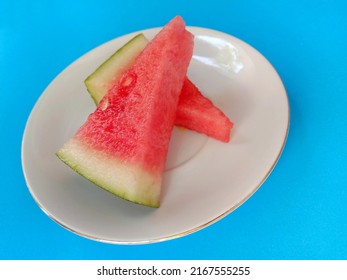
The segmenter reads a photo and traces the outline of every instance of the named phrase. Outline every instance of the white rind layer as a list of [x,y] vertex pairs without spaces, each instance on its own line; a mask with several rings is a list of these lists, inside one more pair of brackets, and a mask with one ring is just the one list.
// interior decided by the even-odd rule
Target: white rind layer
[[160,199],[161,183],[159,179],[138,167],[128,164],[122,163],[119,159],[108,156],[103,152],[92,149],[76,138],[72,138],[57,152],[57,156],[64,162],[78,173],[97,185],[118,196],[127,200],[140,204],[152,207],[159,207],[160,203]]

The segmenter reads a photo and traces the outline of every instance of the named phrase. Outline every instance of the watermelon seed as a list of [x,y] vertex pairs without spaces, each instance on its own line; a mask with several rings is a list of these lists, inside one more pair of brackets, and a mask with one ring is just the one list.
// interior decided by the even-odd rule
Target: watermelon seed
[[102,111],[105,111],[109,104],[108,101],[108,99],[105,99],[101,105],[102,106],[100,106]]
[[137,79],[137,76],[133,73],[128,73],[128,75],[123,75],[123,76],[120,81],[119,86],[119,94],[123,96],[125,96],[129,94],[134,87],[136,83]]
[[121,86],[125,87],[129,86],[132,82],[133,81],[133,77],[132,76],[128,76],[121,81]]

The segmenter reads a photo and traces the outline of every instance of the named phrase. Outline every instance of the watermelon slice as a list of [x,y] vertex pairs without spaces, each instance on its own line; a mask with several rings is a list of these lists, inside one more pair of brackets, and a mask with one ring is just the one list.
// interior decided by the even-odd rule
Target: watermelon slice
[[[197,87],[187,77],[182,90],[179,104],[177,110],[176,125],[193,130],[207,135],[223,142],[230,142],[230,135],[233,124],[226,115],[201,93]],[[95,70],[85,81],[86,87],[97,106],[103,96],[117,83],[123,72],[133,64],[136,58],[149,42],[143,34],[138,34],[119,49]]]
[[129,201],[153,207],[159,207],[160,201],[162,176],[167,156],[170,138],[174,124],[180,94],[193,50],[193,35],[185,29],[185,24],[182,18],[178,16],[169,22],[147,46],[136,59],[134,64],[124,72],[118,82],[101,101],[96,109],[71,139],[67,141],[57,153],[58,157],[76,171],[99,186]]
[[219,109],[208,98],[204,97],[197,87],[187,78],[186,78],[182,89],[179,101],[175,122],[175,124],[207,135],[223,142],[229,142],[231,131],[233,124],[227,116]]

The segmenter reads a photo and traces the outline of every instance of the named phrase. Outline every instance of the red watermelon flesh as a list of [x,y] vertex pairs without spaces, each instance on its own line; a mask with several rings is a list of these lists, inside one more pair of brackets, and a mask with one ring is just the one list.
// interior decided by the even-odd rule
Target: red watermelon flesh
[[[187,77],[182,90],[179,103],[177,110],[176,125],[196,131],[207,135],[221,141],[226,142],[230,141],[230,135],[233,124],[226,115],[207,98],[199,90]],[[108,91],[119,79],[121,73],[131,66],[139,54],[145,47],[149,43],[143,34],[138,34],[125,44],[113,54],[103,63],[85,80],[85,84],[96,105]]]
[[230,138],[230,134],[233,124],[226,115],[207,98],[203,96],[199,89],[186,77],[181,93],[176,116],[175,124],[207,135],[223,142],[229,142]]
[[123,198],[139,204],[155,207],[159,207],[162,176],[167,156],[170,138],[174,124],[179,97],[193,50],[193,35],[186,30],[184,20],[180,17],[176,17],[169,22],[147,46],[128,70],[123,73],[119,81],[100,102],[95,112],[91,114],[86,122],[68,142],[56,153],[63,161],[80,174],[101,187]]

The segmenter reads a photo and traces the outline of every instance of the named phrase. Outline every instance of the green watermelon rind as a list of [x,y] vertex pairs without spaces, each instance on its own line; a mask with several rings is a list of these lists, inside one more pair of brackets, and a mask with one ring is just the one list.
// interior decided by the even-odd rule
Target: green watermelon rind
[[129,66],[133,64],[137,56],[138,56],[148,43],[147,38],[141,33],[135,36],[119,49],[114,53],[105,61],[92,73],[86,78],[84,82],[88,91],[96,105],[100,102],[103,97],[108,91],[113,84],[118,79],[125,69],[129,68]]
[[[127,165],[107,156],[101,152],[92,150],[87,147],[81,142],[75,139],[70,139],[56,154],[63,162],[76,172],[101,188],[121,198],[131,202],[155,208],[160,208],[160,194],[161,182],[150,174],[146,172],[142,169],[130,164]],[[148,195],[149,191],[153,193],[153,195]]]

